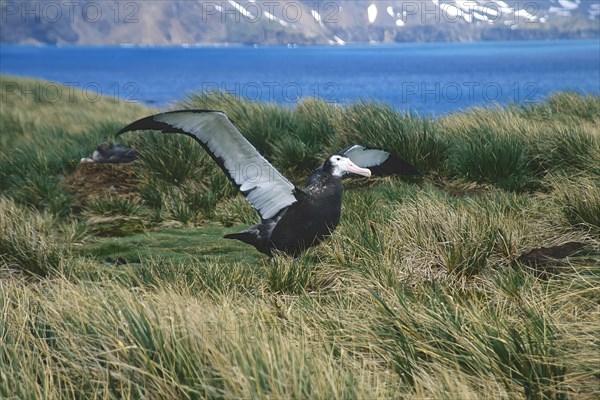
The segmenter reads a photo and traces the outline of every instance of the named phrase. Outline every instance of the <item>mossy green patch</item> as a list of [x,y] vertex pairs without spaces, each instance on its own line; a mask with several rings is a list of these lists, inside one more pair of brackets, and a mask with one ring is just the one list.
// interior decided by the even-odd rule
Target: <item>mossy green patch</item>
[[90,241],[81,251],[81,256],[90,257],[102,261],[111,262],[120,259],[124,262],[138,263],[143,260],[156,259],[162,259],[174,262],[190,262],[191,260],[211,262],[239,262],[251,264],[267,257],[243,243],[223,238],[225,234],[239,231],[246,228],[240,226],[226,228],[216,225],[205,225],[200,227],[190,228],[176,228],[160,229],[118,238],[97,238]]

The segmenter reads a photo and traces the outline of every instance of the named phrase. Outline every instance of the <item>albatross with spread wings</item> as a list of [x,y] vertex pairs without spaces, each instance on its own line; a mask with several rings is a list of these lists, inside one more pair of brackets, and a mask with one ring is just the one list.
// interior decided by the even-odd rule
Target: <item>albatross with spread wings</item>
[[342,178],[350,173],[368,177],[373,173],[369,167],[379,175],[389,175],[395,173],[414,175],[419,174],[412,166],[383,150],[366,148],[358,145],[351,146],[338,154],[331,155],[311,176],[305,190],[298,189],[266,160],[251,143],[246,140],[223,112],[207,110],[181,110],[152,115],[132,123],[121,130],[117,135],[130,131],[145,130],[156,130],[168,133],[180,133],[191,137],[201,145],[242,193],[261,217],[261,222],[239,233],[229,234],[224,238],[236,239],[251,245],[261,252],[272,257],[274,249],[295,257],[306,249],[318,244],[334,230],[339,223],[342,203]]

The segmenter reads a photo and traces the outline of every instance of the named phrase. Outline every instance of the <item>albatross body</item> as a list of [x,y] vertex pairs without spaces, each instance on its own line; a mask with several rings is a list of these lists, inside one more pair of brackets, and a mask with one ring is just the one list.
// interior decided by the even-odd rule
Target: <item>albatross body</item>
[[[240,233],[228,234],[225,238],[239,240],[253,246],[259,251],[273,257],[275,250],[296,256],[308,248],[316,245],[333,232],[340,220],[343,188],[342,180],[345,175],[354,174],[369,177],[372,171],[365,167],[373,166],[381,176],[396,172],[401,173],[414,170],[411,166],[382,150],[371,149],[356,145],[345,149],[342,153],[330,156],[311,176],[306,188],[302,190],[297,188],[268,162],[243,136],[223,112],[208,110],[180,110],[153,115],[132,123],[121,130],[118,135],[129,131],[150,130],[183,134],[191,137],[201,145],[242,193],[261,217],[261,222]],[[352,156],[359,162],[353,163]]]
[[[273,248],[295,257],[309,247],[316,246],[336,228],[340,220],[343,188],[342,183],[342,177],[333,173],[332,169],[335,162],[344,162],[342,156],[332,156],[325,164],[329,171],[321,173],[318,181],[314,181],[302,191],[297,192],[298,201],[280,212],[276,217],[263,221],[240,233],[226,235],[225,238],[237,239],[254,246],[260,251],[271,256]],[[357,167],[354,173],[370,177],[368,170]]]

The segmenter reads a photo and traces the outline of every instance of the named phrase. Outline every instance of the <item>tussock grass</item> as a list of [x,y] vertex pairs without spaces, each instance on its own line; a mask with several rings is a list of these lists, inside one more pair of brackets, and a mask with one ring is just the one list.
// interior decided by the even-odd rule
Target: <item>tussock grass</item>
[[242,196],[236,196],[236,197],[220,202],[216,205],[214,219],[225,226],[230,226],[236,224],[251,225],[257,222],[256,212]]
[[[77,162],[127,123],[154,111],[105,99],[90,105],[81,98],[70,103],[2,97],[0,155],[0,398],[212,398],[224,399],[359,398],[462,398],[595,399],[600,381],[600,313],[600,243],[598,239],[600,101],[596,98],[560,93],[540,105],[472,110],[435,119],[397,112],[385,104],[361,102],[343,107],[309,98],[290,108],[253,103],[224,94],[196,94],[179,104],[185,107],[223,110],[274,165],[301,186],[308,173],[327,156],[353,143],[388,149],[417,166],[425,176],[417,183],[394,178],[347,180],[341,223],[332,237],[295,260],[284,256],[271,261],[248,246],[221,237],[257,222],[257,215],[202,150],[187,138],[146,133],[125,135],[121,140],[135,146],[143,158],[136,167],[138,192],[84,201],[77,213],[72,212],[73,199],[62,189],[62,177],[72,172]],[[522,257],[575,243],[576,253],[527,263]],[[3,81],[35,88],[36,81],[2,77]]]
[[51,270],[58,270],[67,252],[67,247],[60,243],[50,232],[54,221],[43,216],[18,207],[12,202],[0,198],[0,270],[22,272],[43,277],[47,275]]
[[[457,209],[441,204],[435,205],[427,204],[414,205],[417,215],[404,214],[400,220],[396,222],[401,230],[401,235],[417,237],[417,243],[421,251],[435,255],[438,265],[442,267],[449,273],[469,277],[479,274],[488,265],[488,260],[497,245],[497,227],[488,210],[472,207],[465,209]],[[414,222],[410,224],[411,216]]]
[[88,204],[87,209],[91,214],[106,215],[125,215],[123,216],[139,215],[142,210],[138,201],[134,200],[120,198],[115,196],[104,199],[96,199]]
[[462,139],[456,143],[449,162],[458,175],[473,181],[483,183],[492,183],[501,188],[507,190],[520,191],[532,188],[533,174],[531,166],[531,157],[528,153],[525,139],[503,130],[496,130],[487,126],[481,126],[464,133]]
[[600,179],[583,177],[573,182],[566,179],[557,179],[554,188],[561,210],[567,219],[572,225],[593,228],[597,233],[600,229]]
[[464,304],[460,293],[446,292],[442,289],[425,291],[416,295],[401,290],[396,293],[392,305],[380,298],[383,318],[374,328],[387,359],[401,379],[411,386],[415,384],[416,376],[420,375],[424,365],[438,363],[456,367],[466,374],[487,375],[505,386],[505,393],[514,395],[519,387],[526,398],[567,398],[567,393],[563,384],[567,368],[557,359],[559,351],[556,346],[557,333],[550,320],[533,304],[528,304],[513,313],[507,313],[507,304],[491,304],[470,298],[470,303]]
[[591,95],[587,96],[582,96],[576,93],[568,92],[556,94],[552,96],[544,103],[532,105],[521,109],[525,116],[541,120],[551,118],[556,118],[564,121],[575,120],[584,120],[594,122],[598,122],[598,109],[600,106],[600,100],[596,97]]
[[574,128],[557,125],[551,134],[536,140],[539,150],[539,154],[537,154],[537,161],[542,164],[542,168],[549,171],[558,170],[565,170],[571,172],[595,170],[598,174],[598,163],[600,163],[600,135],[598,133],[596,124],[583,124]]
[[[93,287],[65,284],[54,289],[41,298],[35,289],[28,294],[38,301],[27,312],[35,315],[34,326],[3,325],[10,344],[3,353],[8,379],[2,382],[2,393],[29,395],[36,386],[17,377],[35,361],[17,356],[14,339],[24,334],[32,344],[38,340],[48,358],[39,367],[40,374],[47,376],[51,371],[51,383],[45,389],[46,398],[56,398],[76,392],[115,397],[134,397],[136,393],[153,393],[171,397],[205,397],[236,398],[248,396],[286,398],[323,395],[348,398],[367,396],[368,373],[362,376],[352,374],[352,361],[348,356],[334,357],[311,347],[309,340],[281,325],[274,314],[261,312],[263,301],[258,300],[245,311],[239,312],[240,302],[222,298],[218,308],[212,302],[164,291],[132,293],[108,283],[103,286]],[[8,286],[3,292],[4,300],[10,300],[16,289]],[[78,354],[60,356],[61,352],[74,347],[79,347]],[[5,308],[2,317],[17,317],[14,310]],[[100,295],[106,299],[103,303],[86,300]],[[82,367],[76,375],[67,373],[78,364]],[[115,330],[106,329],[116,322],[120,327]],[[323,364],[323,355],[329,361]]]
[[133,138],[129,138],[130,142],[139,152],[143,164],[142,171],[148,175],[153,175],[158,179],[171,184],[181,186],[189,179],[193,179],[197,175],[207,169],[208,162],[213,162],[206,155],[202,148],[194,144],[195,143],[191,138],[181,135],[167,135],[153,132],[142,135],[136,134],[132,134]]
[[62,188],[59,177],[50,177],[40,174],[36,174],[28,177],[21,181],[19,189],[13,189],[13,199],[18,202],[26,205],[34,207],[42,211],[47,211],[58,216],[67,216],[71,213],[71,209],[73,198]]
[[446,139],[438,134],[438,126],[436,121],[426,118],[422,118],[412,114],[400,114],[388,105],[375,103],[359,103],[349,107],[344,114],[342,124],[342,131],[348,135],[344,141],[349,144],[356,143],[366,143],[373,147],[383,148],[392,152],[412,164],[423,172],[440,171],[444,169],[449,144]]

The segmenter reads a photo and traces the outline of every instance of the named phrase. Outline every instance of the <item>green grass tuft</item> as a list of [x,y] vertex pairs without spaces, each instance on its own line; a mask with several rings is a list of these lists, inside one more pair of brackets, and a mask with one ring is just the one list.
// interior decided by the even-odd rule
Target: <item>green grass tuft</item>
[[451,152],[449,161],[451,169],[466,179],[481,183],[491,183],[500,188],[511,191],[521,191],[536,188],[531,163],[531,157],[527,150],[526,142],[515,134],[510,134],[492,129],[486,126],[481,126],[465,133],[462,139],[456,143]]
[[573,225],[581,225],[590,227],[600,232],[600,179],[581,178],[574,182],[563,180],[556,181],[555,190],[561,210],[569,222]]
[[67,248],[59,243],[49,232],[53,221],[19,208],[14,203],[1,199],[0,204],[0,270],[14,270],[42,277],[46,276],[53,270],[58,270],[67,252]]

